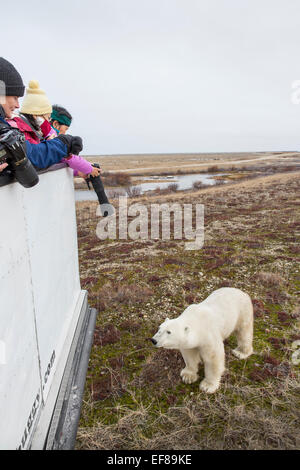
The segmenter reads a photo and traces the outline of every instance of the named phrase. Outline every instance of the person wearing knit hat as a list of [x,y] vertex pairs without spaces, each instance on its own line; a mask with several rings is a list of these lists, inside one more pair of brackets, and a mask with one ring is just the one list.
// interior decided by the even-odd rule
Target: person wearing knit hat
[[40,88],[39,82],[35,80],[30,80],[21,108],[19,116],[15,116],[8,121],[12,127],[17,127],[25,136],[26,140],[32,143],[39,143],[45,132],[48,134],[51,128],[50,121],[52,110],[52,106],[46,95],[45,91]]
[[[8,61],[2,57],[0,57],[0,109],[0,117],[2,113],[11,117],[14,110],[19,107],[19,103],[18,98],[24,96],[25,87],[23,83],[22,79],[20,75],[13,65]],[[7,162],[0,165],[0,173],[8,166]]]
[[[78,155],[83,148],[81,136],[63,135],[49,141],[35,144],[26,141],[26,147],[27,157],[35,167],[43,169],[61,161],[66,156],[72,154]],[[25,88],[21,76],[12,64],[1,56],[0,58],[0,91],[1,97],[0,106],[0,130],[12,127],[8,121],[12,119],[14,110],[20,108],[18,98],[24,95]],[[5,163],[0,165],[0,172],[4,173],[9,171],[9,164]],[[50,118],[51,109],[48,113]]]
[[28,87],[20,110],[22,114],[28,114],[32,115],[37,116],[51,115],[52,111],[52,106],[44,91],[39,87],[39,82],[35,80],[31,80]]
[[20,75],[13,65],[8,61],[2,57],[0,57],[0,99],[0,106],[3,110],[6,116],[11,117],[15,109],[20,107],[18,99],[24,95],[25,87],[23,83],[22,79]]
[[[52,128],[50,122],[52,110],[52,106],[45,93],[39,86],[39,82],[35,80],[30,80],[21,108],[19,116],[15,116],[7,121],[11,126],[19,129],[24,134],[26,141],[32,144],[38,144],[45,139],[49,140],[57,138],[60,132]],[[78,155],[73,154],[62,160],[60,160],[72,168],[75,172],[80,171],[86,174],[92,174],[92,176],[99,176],[100,170],[94,167],[86,160]],[[70,124],[72,117],[67,118],[65,115],[57,118]],[[64,114],[68,112],[65,109]],[[65,139],[69,139],[67,135]],[[63,138],[64,133],[61,137]]]
[[2,57],[0,57],[0,81],[4,82],[5,88],[5,95],[8,96],[21,97],[24,95],[25,87],[23,83],[22,79],[20,75],[13,65],[8,61]]

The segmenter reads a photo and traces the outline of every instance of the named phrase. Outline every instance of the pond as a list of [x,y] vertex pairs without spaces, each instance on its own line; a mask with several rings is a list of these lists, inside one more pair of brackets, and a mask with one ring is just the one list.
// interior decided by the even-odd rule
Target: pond
[[[141,189],[141,195],[148,191],[151,191],[157,188],[163,189],[168,187],[170,184],[175,183],[178,185],[178,190],[182,190],[191,189],[195,181],[200,181],[204,184],[208,185],[212,185],[216,184],[216,179],[213,177],[223,175],[223,173],[213,174],[202,174],[201,173],[197,174],[173,175],[167,176],[148,176],[140,178],[148,182],[137,184]],[[75,190],[75,197],[76,201],[97,200],[97,197],[94,191],[84,190]],[[123,195],[126,195],[126,190],[122,187],[117,187],[115,188],[107,189],[106,192],[109,199],[111,193],[117,192]],[[148,181],[153,179],[153,182]],[[156,179],[160,181],[155,182]]]

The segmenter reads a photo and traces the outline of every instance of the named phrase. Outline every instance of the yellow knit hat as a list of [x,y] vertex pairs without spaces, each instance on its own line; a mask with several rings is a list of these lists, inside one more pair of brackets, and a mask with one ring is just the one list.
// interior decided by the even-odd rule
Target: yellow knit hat
[[40,115],[49,114],[52,112],[52,106],[45,93],[39,86],[39,82],[35,80],[31,80],[29,83],[29,87],[26,90],[26,94],[23,101],[21,108],[21,113],[36,115]]

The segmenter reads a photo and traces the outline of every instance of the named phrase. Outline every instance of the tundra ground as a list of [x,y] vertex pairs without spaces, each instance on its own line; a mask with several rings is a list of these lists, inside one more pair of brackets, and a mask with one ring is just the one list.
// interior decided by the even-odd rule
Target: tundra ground
[[[155,202],[203,203],[205,208],[205,242],[202,249],[195,251],[184,250],[185,240],[130,240],[98,240],[95,227],[100,219],[96,215],[96,203],[77,203],[78,236],[81,284],[89,293],[89,303],[99,311],[88,372],[76,447],[83,449],[297,449],[300,444],[299,367],[291,361],[300,333],[300,172],[264,176],[253,180],[195,191],[138,198],[138,202],[148,205]],[[200,366],[199,381],[189,386],[181,382],[180,373],[184,363],[179,352],[155,349],[149,339],[165,317],[175,318],[190,304],[200,302],[214,290],[222,286],[238,287],[250,294],[255,310],[254,338],[254,354],[245,360],[237,360],[230,351],[236,345],[234,336],[225,342],[226,370],[219,390],[212,396],[199,391],[199,383],[203,377],[203,370]]]

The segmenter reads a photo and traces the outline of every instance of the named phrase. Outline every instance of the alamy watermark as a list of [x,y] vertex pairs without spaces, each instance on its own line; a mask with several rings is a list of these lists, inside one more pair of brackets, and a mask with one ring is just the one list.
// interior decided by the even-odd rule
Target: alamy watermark
[[292,363],[295,365],[299,365],[300,363],[300,340],[297,340],[292,343],[292,348],[294,351],[292,354]]
[[6,364],[6,345],[4,341],[2,340],[0,340],[0,366]]
[[300,104],[300,80],[294,80],[291,85],[292,90],[291,95],[291,103],[296,105]]
[[[96,230],[97,237],[101,240],[110,239],[130,239],[134,240],[141,239],[145,240],[154,239],[170,240],[171,236],[171,229],[173,225],[173,236],[174,240],[180,240],[185,239],[190,241],[185,242],[185,250],[197,250],[202,248],[204,244],[204,204],[183,204],[175,203],[169,204],[165,203],[161,204],[153,203],[146,205],[139,203],[134,203],[128,206],[128,200],[126,196],[119,196],[118,221],[118,236],[117,233],[117,221],[116,210],[113,214],[102,219],[98,222]],[[103,205],[97,207],[97,215],[100,216],[105,209],[110,210],[111,204]],[[171,213],[173,216],[171,224]]]
[[0,105],[5,104],[6,100],[6,87],[4,81],[0,80]]

